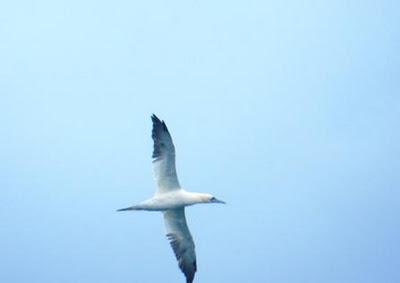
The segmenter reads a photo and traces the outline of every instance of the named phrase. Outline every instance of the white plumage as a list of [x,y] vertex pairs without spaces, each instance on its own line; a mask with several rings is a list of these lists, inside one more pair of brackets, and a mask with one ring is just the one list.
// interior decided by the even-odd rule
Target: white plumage
[[152,137],[154,143],[153,156],[154,174],[157,185],[157,189],[153,197],[138,204],[118,211],[140,210],[155,211],[161,211],[164,215],[164,219],[168,238],[177,260],[180,268],[185,275],[187,283],[192,283],[197,269],[195,250],[193,239],[187,225],[185,214],[185,207],[200,203],[225,203],[206,193],[195,193],[186,191],[182,189],[179,183],[176,171],[175,162],[175,148],[170,134],[165,123],[153,114],[152,119],[153,124]]

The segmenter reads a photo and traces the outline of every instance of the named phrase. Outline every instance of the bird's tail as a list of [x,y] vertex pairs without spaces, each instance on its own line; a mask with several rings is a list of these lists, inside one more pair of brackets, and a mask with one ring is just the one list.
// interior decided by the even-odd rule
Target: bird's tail
[[135,205],[130,207],[119,209],[118,208],[117,212],[126,211],[137,210],[141,210],[143,209],[139,206]]

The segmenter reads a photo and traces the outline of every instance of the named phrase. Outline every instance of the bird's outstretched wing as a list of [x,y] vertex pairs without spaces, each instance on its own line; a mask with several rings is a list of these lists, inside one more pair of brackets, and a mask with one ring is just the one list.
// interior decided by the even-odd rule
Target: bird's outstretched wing
[[192,283],[194,278],[195,273],[197,269],[196,263],[195,246],[191,235],[187,225],[184,208],[181,208],[164,211],[164,217],[168,239],[174,252],[180,268],[185,275],[187,283]]
[[170,134],[165,123],[159,119],[154,113],[151,118],[153,123],[152,134],[152,138],[154,142],[153,156],[153,164],[155,177],[158,187],[158,192],[165,192],[179,189],[180,187],[176,172],[175,161],[175,150],[173,142]]

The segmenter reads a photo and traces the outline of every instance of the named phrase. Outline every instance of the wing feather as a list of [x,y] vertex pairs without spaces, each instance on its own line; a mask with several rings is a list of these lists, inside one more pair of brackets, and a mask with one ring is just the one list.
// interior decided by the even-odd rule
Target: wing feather
[[157,116],[153,114],[151,118],[153,123],[152,134],[152,138],[154,142],[153,155],[152,153],[153,161],[153,165],[155,178],[158,186],[158,192],[165,192],[179,189],[180,187],[176,171],[175,160],[175,148],[170,134],[164,121],[161,121]]
[[191,235],[187,225],[184,208],[180,208],[178,209],[168,210],[164,212],[164,217],[167,233],[167,237],[170,242],[171,246],[173,250],[181,270],[184,274],[186,278],[186,283],[193,283],[195,273],[197,269],[196,260],[195,250],[195,246]]

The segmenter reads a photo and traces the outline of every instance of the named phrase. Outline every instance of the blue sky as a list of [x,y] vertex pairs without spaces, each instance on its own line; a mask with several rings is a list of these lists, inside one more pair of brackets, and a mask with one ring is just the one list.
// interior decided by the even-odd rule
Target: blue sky
[[319,282],[399,282],[400,194],[399,190],[400,48],[400,5],[397,1],[54,1],[6,1],[0,4],[0,239],[0,282],[36,282],[185,282],[164,235],[164,227],[160,213],[116,213],[114,210],[148,198],[154,191],[151,162],[150,114],[155,113],[167,122],[176,144],[178,173],[182,185],[189,190],[210,192],[228,202],[226,206],[195,206],[187,210],[189,225],[196,243],[198,266],[195,282]]

